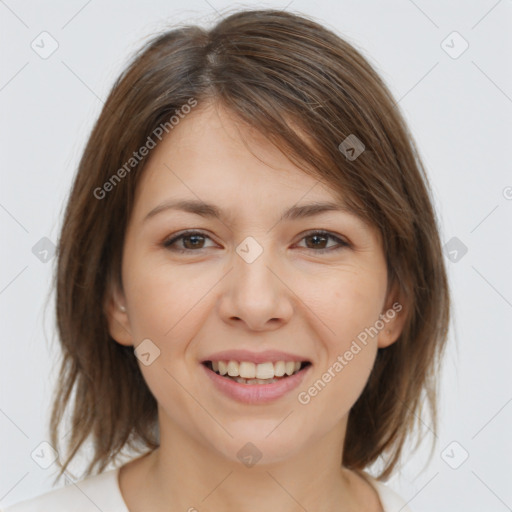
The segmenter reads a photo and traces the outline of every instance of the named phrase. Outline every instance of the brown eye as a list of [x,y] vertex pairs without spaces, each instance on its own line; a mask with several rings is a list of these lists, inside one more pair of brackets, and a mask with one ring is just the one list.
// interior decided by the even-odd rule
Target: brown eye
[[[194,231],[183,233],[164,242],[163,246],[173,251],[182,252],[188,252],[196,250],[205,249],[204,244],[206,239],[211,239],[208,236],[200,232]],[[181,242],[181,247],[176,246],[177,242]]]
[[[336,236],[330,233],[322,231],[315,231],[317,232],[312,232],[304,236],[302,240],[306,240],[306,248],[321,253],[326,251],[337,250],[350,245],[343,240]],[[329,239],[333,240],[338,244],[333,246],[328,247],[327,244]]]
[[[211,238],[202,232],[194,231],[184,232],[164,242],[163,246],[169,250],[182,253],[198,251],[207,248],[205,245],[206,240],[211,240]],[[319,253],[338,250],[350,246],[347,242],[328,232],[322,231],[314,231],[305,235],[301,240],[306,240],[306,249]],[[329,246],[329,239],[337,242],[333,245]]]
[[188,235],[182,237],[183,243],[186,249],[194,249],[201,248],[204,243],[204,237],[201,235]]

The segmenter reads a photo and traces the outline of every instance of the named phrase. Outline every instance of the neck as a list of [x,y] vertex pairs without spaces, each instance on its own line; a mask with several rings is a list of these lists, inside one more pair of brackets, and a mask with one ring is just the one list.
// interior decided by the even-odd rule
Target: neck
[[[258,463],[250,467],[236,459],[230,460],[201,441],[193,438],[177,426],[161,423],[160,447],[149,455],[141,457],[137,476],[133,475],[130,483],[125,480],[125,496],[132,512],[140,510],[183,510],[194,512],[206,509],[213,512],[248,512],[256,509],[277,510],[285,512],[295,512],[307,510],[321,510],[327,512],[352,512],[358,510],[380,510],[380,504],[376,492],[362,478],[341,467],[341,460],[345,428],[336,428],[328,435],[310,442],[291,457],[263,465]],[[241,440],[240,447],[246,443]]]

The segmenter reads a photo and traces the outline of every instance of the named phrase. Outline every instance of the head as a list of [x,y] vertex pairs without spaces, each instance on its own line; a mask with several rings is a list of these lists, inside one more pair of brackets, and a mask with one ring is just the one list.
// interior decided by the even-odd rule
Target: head
[[[74,406],[66,466],[89,435],[95,443],[88,474],[97,465],[101,471],[125,447],[150,450],[159,446],[158,419],[180,427],[198,442],[232,460],[247,439],[255,443],[269,464],[287,458],[340,426],[346,428],[342,463],[349,469],[362,470],[384,454],[389,455],[380,476],[388,477],[400,456],[403,444],[413,430],[423,399],[427,399],[435,429],[436,371],[448,330],[449,296],[438,231],[427,179],[410,134],[389,91],[364,57],[346,41],[307,18],[280,11],[264,10],[234,13],[209,30],[193,26],[172,30],[148,42],[117,80],[87,143],[68,203],[58,249],[56,282],[58,330],[63,350],[61,385],[56,394],[51,422],[52,445],[59,446],[58,427],[68,402]],[[284,401],[255,406],[222,399],[204,383],[204,365],[214,353],[238,349],[253,351],[276,350],[294,354],[310,365],[302,387]],[[197,213],[155,207],[175,200],[200,201],[216,206],[219,217],[203,205]],[[328,202],[339,206],[309,216],[283,215],[287,209]],[[133,352],[145,340],[149,340],[151,364],[145,365]],[[211,422],[190,395],[211,406],[223,428]],[[295,411],[294,418],[267,437],[286,407]],[[354,355],[344,364],[338,358],[349,351]],[[175,239],[193,230],[192,239]],[[355,153],[346,150],[356,140]],[[316,379],[324,382],[311,390]],[[246,247],[252,257],[242,257]],[[75,385],[74,403],[69,399]]]

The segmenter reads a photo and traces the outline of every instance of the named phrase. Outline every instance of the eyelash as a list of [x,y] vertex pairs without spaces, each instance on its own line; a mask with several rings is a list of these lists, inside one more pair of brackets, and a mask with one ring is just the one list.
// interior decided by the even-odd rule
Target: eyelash
[[[174,252],[183,253],[198,252],[207,248],[201,248],[196,250],[192,249],[181,249],[171,246],[178,241],[191,236],[198,235],[211,240],[209,236],[199,231],[190,230],[183,232],[178,235],[167,240],[162,243],[164,247]],[[325,237],[335,240],[339,245],[338,247],[332,247],[320,249],[315,249],[305,248],[317,253],[322,253],[340,250],[350,246],[350,244],[329,232],[321,230],[317,230],[315,231],[311,231],[305,234],[301,240],[315,235],[319,235]]]

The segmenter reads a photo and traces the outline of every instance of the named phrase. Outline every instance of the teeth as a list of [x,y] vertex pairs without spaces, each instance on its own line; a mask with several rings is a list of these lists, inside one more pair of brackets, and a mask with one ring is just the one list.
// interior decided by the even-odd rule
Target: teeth
[[[226,375],[227,373],[227,363],[223,361],[218,361],[218,370],[221,376],[222,375]],[[215,372],[215,367],[214,370]]]
[[227,365],[227,372],[229,376],[234,377],[235,377],[239,376],[239,366],[238,362],[234,361],[229,361]]
[[220,361],[212,362],[212,366],[213,370],[223,376],[227,375],[234,378],[237,382],[241,382],[249,384],[264,383],[269,383],[270,380],[274,381],[276,377],[283,377],[285,374],[289,376],[297,372],[301,366],[301,362],[288,361],[268,362],[256,364],[252,362],[240,361],[229,360],[231,361]]
[[241,377],[237,377],[233,379],[239,383],[251,385],[256,384],[266,384],[273,383],[278,381],[278,379],[264,379],[266,380],[260,379],[245,379]]
[[286,362],[285,367],[285,373],[289,376],[293,374],[295,370],[295,363],[293,362]]
[[269,379],[274,378],[274,366],[272,362],[267,362],[269,363],[263,363],[256,365],[256,377],[259,379]]
[[[239,375],[244,378],[249,379],[254,379],[257,375],[256,369],[256,365],[254,363],[250,362],[241,362],[239,365]],[[262,377],[261,377],[258,374],[258,378],[264,378]]]
[[278,377],[282,377],[285,373],[285,366],[286,366],[284,361],[279,361],[274,364],[274,375]]

